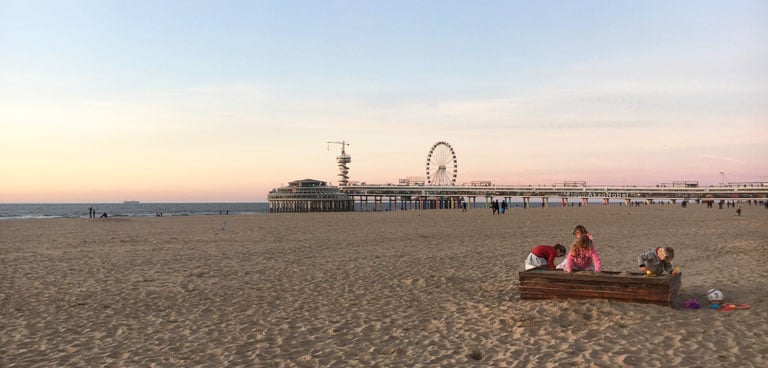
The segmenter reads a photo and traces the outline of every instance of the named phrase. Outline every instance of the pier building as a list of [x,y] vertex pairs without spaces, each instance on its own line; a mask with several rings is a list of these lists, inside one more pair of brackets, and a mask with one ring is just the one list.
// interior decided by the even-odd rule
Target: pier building
[[268,195],[269,209],[269,213],[294,212],[341,212],[354,210],[354,202],[350,196],[340,191],[338,187],[328,186],[326,182],[312,179],[304,179],[290,182],[288,186],[273,189]]

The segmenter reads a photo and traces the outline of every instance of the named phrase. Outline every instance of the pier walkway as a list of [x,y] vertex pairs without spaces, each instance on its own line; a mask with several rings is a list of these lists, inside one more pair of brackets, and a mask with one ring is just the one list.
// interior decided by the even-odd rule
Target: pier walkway
[[417,208],[458,208],[461,202],[466,201],[470,207],[476,207],[478,197],[487,204],[495,199],[511,201],[511,198],[522,198],[524,204],[527,208],[531,200],[540,198],[543,207],[548,207],[550,199],[558,201],[564,206],[569,206],[569,199],[576,199],[583,205],[588,204],[590,199],[601,199],[604,205],[613,200],[622,200],[627,204],[640,201],[650,203],[661,199],[673,203],[680,201],[713,202],[718,201],[747,200],[768,201],[768,185],[760,184],[756,185],[733,185],[696,187],[657,186],[537,186],[533,185],[517,186],[456,186],[360,185],[339,186],[340,191],[367,205],[368,199],[372,200],[375,208],[386,199],[391,203],[396,203],[390,208],[397,208],[400,202],[400,209]]

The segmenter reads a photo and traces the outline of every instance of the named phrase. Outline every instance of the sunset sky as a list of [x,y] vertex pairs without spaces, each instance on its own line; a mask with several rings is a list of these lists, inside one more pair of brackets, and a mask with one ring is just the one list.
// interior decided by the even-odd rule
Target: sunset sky
[[338,146],[326,141],[348,141],[351,180],[389,184],[409,176],[425,176],[426,155],[435,141],[448,141],[458,157],[458,183],[487,179],[496,184],[549,184],[577,180],[592,185],[651,185],[683,180],[709,185],[721,182],[768,182],[768,1],[172,1],[0,1],[0,203],[59,202],[246,202],[265,201],[269,190],[297,179],[312,178],[336,183]]

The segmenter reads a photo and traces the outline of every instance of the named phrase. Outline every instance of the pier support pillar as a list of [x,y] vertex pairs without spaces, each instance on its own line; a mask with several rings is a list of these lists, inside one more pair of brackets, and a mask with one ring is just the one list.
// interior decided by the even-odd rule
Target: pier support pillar
[[548,197],[542,197],[542,207],[545,208],[549,208],[548,201]]
[[652,198],[648,198],[647,200],[646,198],[646,203],[647,205],[651,205],[653,203],[653,199]]
[[524,208],[528,208],[530,205],[530,197],[523,197],[523,202]]
[[625,198],[624,200],[624,204],[628,206],[632,205],[631,204],[631,199],[629,198]]
[[609,198],[603,198],[603,205],[609,205]]
[[672,198],[674,199],[670,199],[670,203],[674,205],[675,203],[676,205],[676,199]]
[[561,198],[561,203],[562,207],[568,207],[568,198],[564,197]]

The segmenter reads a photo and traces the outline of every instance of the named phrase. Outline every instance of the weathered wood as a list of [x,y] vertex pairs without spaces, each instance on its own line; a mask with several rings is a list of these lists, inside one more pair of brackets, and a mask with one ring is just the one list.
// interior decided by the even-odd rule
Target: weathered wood
[[606,271],[601,273],[583,272],[568,273],[558,270],[532,270],[518,272],[521,286],[521,299],[577,299],[600,298],[620,301],[646,303],[670,306],[678,305],[678,295],[681,282],[681,275],[669,276],[654,276],[648,277],[640,273],[634,273]]

